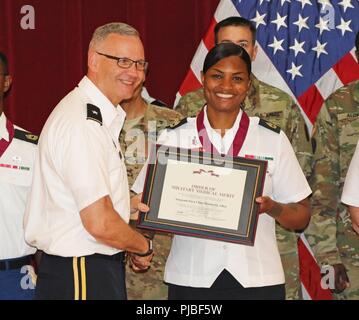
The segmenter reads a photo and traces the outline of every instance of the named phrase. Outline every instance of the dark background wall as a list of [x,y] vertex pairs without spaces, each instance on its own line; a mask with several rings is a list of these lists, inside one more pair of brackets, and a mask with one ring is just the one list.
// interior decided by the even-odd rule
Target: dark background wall
[[[126,22],[140,31],[146,52],[146,57],[150,64],[146,85],[151,95],[169,104],[173,103],[177,91],[188,69],[190,62],[201,39],[208,27],[220,0],[0,0],[0,51],[5,52],[10,61],[10,69],[14,79],[13,86],[5,102],[5,110],[10,119],[20,126],[38,134],[49,114],[62,97],[76,85],[86,71],[86,58],[88,43],[95,28],[106,23],[116,21]],[[35,28],[23,30],[21,24],[28,12],[22,13],[26,5],[33,6],[35,15]]]

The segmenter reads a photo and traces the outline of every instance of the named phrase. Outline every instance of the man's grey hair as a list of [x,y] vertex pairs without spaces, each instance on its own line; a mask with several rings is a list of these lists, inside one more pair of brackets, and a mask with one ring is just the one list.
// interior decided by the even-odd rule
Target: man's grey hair
[[95,31],[90,42],[89,47],[90,48],[92,48],[96,46],[100,43],[105,40],[108,35],[113,33],[125,36],[133,36],[140,37],[139,33],[136,29],[129,25],[125,23],[113,22],[115,23],[109,23],[105,25],[98,27]]

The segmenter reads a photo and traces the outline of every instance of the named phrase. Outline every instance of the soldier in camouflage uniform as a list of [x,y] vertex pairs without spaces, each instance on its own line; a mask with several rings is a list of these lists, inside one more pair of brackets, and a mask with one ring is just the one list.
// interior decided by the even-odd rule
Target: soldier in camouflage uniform
[[322,274],[327,275],[329,271],[332,282],[326,284],[333,292],[338,293],[342,292],[348,285],[348,278],[343,264],[341,260],[337,243],[337,211],[340,193],[339,190],[339,149],[335,127],[327,108],[323,106],[320,111],[313,129],[312,136],[314,154],[313,171],[308,181],[313,191],[312,197],[310,198],[312,210],[312,218],[309,225],[304,232],[313,252],[318,264],[321,268]]
[[[259,80],[252,73],[251,78],[251,86],[244,104],[244,111],[250,116],[258,116],[273,123],[282,128],[290,140],[297,157],[305,174],[308,177],[311,171],[313,153],[309,135],[303,118],[298,107],[288,94]],[[299,277],[299,265],[297,247],[297,236],[294,232],[286,230],[277,224],[276,232],[278,245],[281,256],[286,279],[286,299],[299,299],[301,296],[301,289]],[[254,25],[249,21],[240,17],[230,17],[218,23],[215,28],[215,43],[228,42],[232,42],[242,46],[249,54],[253,62],[256,56],[257,48],[255,45],[255,35],[256,31]],[[188,93],[182,97],[175,109],[185,116],[191,117],[195,117],[205,103],[203,89]]]
[[[336,223],[336,240],[339,253],[331,255],[333,260],[328,262],[330,264],[342,263],[347,270],[350,283],[350,287],[344,290],[342,294],[335,296],[339,299],[359,299],[359,239],[352,228],[350,217],[347,207],[340,203],[339,197],[342,193],[344,182],[349,165],[359,138],[359,79],[334,92],[326,101],[322,109],[329,113],[330,117],[330,122],[324,130],[334,130],[336,141],[332,143],[323,137],[321,144],[325,145],[332,144],[332,149],[337,149],[336,154],[332,152],[333,162],[337,161],[337,173],[332,173],[326,186],[337,185],[338,189],[332,189],[332,198],[337,201],[338,207],[336,214],[331,217]],[[317,244],[321,240],[323,246],[333,247],[331,239],[315,239]],[[359,32],[356,38],[356,53],[359,62]],[[333,226],[327,226],[333,229],[334,230]],[[331,234],[327,231],[326,234]]]
[[[119,139],[121,147],[125,157],[129,186],[131,188],[145,161],[146,161],[149,148],[149,143],[155,143],[160,132],[168,126],[173,125],[178,122],[183,118],[180,114],[170,109],[149,104],[140,96],[142,86],[136,90],[132,99],[121,103],[121,107],[126,111],[126,119]],[[166,234],[156,234],[153,241],[154,250],[155,254],[152,261],[150,269],[146,272],[142,273],[135,273],[128,264],[126,267],[126,282],[128,298],[130,300],[144,299],[148,300],[167,299],[167,287],[163,281],[163,275],[165,263],[171,246],[171,236]],[[137,217],[131,217],[132,225]]]

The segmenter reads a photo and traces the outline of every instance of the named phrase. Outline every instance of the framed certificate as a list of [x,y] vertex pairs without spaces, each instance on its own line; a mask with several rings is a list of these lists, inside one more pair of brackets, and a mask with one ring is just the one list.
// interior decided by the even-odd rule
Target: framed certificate
[[265,161],[211,154],[198,151],[161,145],[157,145],[151,154],[147,171],[142,201],[150,207],[150,211],[146,213],[141,212],[138,219],[138,227],[153,230],[182,235],[212,239],[249,245],[254,245],[259,206],[254,199],[262,194],[267,164]]

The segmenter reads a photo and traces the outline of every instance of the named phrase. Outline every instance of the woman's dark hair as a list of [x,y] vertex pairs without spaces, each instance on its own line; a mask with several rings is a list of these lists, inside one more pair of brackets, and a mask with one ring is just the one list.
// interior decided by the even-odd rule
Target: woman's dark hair
[[241,58],[245,63],[247,67],[248,74],[251,75],[251,60],[247,52],[240,46],[233,43],[222,43],[217,45],[210,50],[206,56],[203,67],[203,74],[205,74],[208,70],[210,68],[218,62],[223,59],[232,56],[237,56]]
[[2,52],[0,52],[0,64],[2,65],[3,73],[6,75],[8,75],[9,72],[8,67],[8,61],[6,55]]

